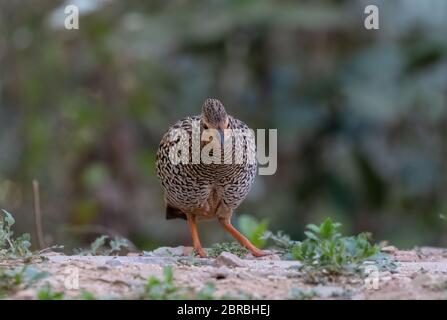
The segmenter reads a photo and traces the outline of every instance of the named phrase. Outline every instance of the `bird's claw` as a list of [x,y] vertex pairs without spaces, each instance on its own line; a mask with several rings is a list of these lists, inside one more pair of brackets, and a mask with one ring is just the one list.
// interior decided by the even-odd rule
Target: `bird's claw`
[[261,250],[256,250],[251,252],[253,256],[258,257],[263,257],[269,255],[273,254],[272,253],[271,251]]
[[207,256],[206,252],[201,248],[199,249],[194,249],[195,252],[202,258],[206,258]]
[[207,255],[205,251],[201,248],[199,249],[198,247],[197,249],[192,247],[184,247],[183,251],[183,255],[186,256],[196,255],[196,254],[200,256],[201,258],[205,258]]

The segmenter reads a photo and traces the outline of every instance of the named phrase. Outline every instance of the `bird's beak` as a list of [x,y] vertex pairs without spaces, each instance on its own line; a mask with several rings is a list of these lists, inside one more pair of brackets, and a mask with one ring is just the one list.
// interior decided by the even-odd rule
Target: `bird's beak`
[[223,149],[224,145],[225,139],[223,130],[221,129],[217,129],[219,133],[220,137],[221,146]]

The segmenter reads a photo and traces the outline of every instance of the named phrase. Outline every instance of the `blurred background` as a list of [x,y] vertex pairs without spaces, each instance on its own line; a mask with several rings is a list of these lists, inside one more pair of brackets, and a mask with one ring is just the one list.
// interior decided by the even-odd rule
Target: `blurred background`
[[[274,176],[258,176],[250,195],[237,212],[268,219],[271,231],[282,230],[296,239],[302,239],[305,223],[318,223],[328,216],[344,224],[345,233],[372,232],[376,240],[387,240],[403,248],[418,245],[447,245],[447,222],[439,217],[447,212],[447,2],[443,0],[344,1],[340,0],[289,1],[285,0],[170,0],[132,1],[104,0],[38,1],[0,0],[0,207],[12,212],[17,220],[16,233],[31,232],[35,244],[32,179],[40,181],[44,232],[47,243],[76,247],[87,243],[100,234],[118,234],[128,238],[143,250],[162,245],[190,244],[189,232],[183,220],[165,220],[161,188],[155,173],[155,155],[160,139],[169,126],[179,118],[199,113],[203,100],[208,97],[220,98],[228,112],[254,128],[278,128],[278,170]],[[204,246],[229,238],[216,222],[200,223],[199,230]],[[365,6],[376,3],[380,10],[380,30],[364,29]],[[80,30],[66,30],[64,8],[70,4],[78,5],[80,12]]]

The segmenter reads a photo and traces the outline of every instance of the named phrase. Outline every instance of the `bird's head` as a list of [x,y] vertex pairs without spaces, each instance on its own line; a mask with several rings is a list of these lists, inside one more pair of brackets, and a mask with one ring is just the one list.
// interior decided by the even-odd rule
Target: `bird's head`
[[222,145],[224,144],[224,130],[228,128],[229,124],[229,119],[224,107],[222,103],[217,99],[212,99],[208,98],[210,99],[206,99],[202,107],[202,117],[203,125],[205,129],[214,129],[218,131],[220,136],[219,138]]

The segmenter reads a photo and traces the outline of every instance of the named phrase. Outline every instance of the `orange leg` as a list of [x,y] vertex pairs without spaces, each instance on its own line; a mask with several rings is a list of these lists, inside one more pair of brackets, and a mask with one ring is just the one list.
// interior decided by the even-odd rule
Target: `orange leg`
[[257,248],[244,236],[237,230],[233,227],[229,219],[224,218],[220,218],[219,221],[225,229],[226,230],[243,246],[247,248],[255,257],[261,257],[267,255],[267,253]]
[[190,230],[193,242],[193,246],[195,251],[199,254],[199,256],[203,258],[207,256],[201,245],[198,235],[195,216],[190,214],[187,214],[187,220]]

